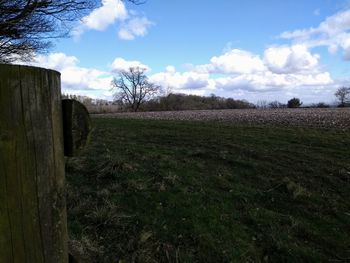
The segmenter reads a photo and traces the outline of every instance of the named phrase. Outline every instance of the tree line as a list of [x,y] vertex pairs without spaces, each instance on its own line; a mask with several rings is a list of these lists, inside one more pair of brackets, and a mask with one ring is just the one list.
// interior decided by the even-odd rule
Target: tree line
[[[114,90],[114,100],[110,101],[98,99],[92,99],[86,96],[68,95],[63,95],[63,98],[75,99],[86,105],[90,112],[97,113],[103,112],[144,111],[170,111],[193,110],[239,109],[250,109],[254,108],[261,109],[296,108],[302,107],[307,108],[327,108],[336,105],[331,105],[321,102],[303,106],[303,102],[298,98],[293,98],[284,103],[277,101],[273,101],[269,102],[265,100],[261,100],[254,104],[247,101],[217,96],[213,94],[206,96],[179,94],[172,93],[164,94],[162,87],[151,82],[145,74],[146,70],[137,67],[122,71],[113,80],[111,84]],[[350,88],[346,87],[341,87],[334,94],[338,101],[338,107],[346,107],[350,106]]]
[[127,70],[120,71],[117,77],[114,78],[112,82],[112,86],[115,92],[114,97],[114,101],[122,110],[139,111],[167,111],[190,110],[228,109],[249,108],[254,108],[255,105],[243,100],[235,100],[231,98],[224,98],[216,96],[213,94],[209,97],[193,95],[177,94],[172,93],[164,95],[164,91],[162,87],[151,82],[146,75],[146,69],[136,67],[132,67]]
[[[160,96],[164,92],[161,87],[149,81],[145,73],[147,70],[137,67],[122,71],[112,80],[112,86],[115,92],[114,97],[115,103],[119,105],[121,109],[133,111],[159,111],[194,110],[230,109],[255,108],[263,109],[272,108],[300,108],[304,103],[298,98],[292,98],[285,104],[278,101],[269,102],[259,100],[256,105],[244,100],[236,100],[232,98],[224,98],[212,94],[208,97],[202,96],[179,94],[171,94]],[[350,106],[350,88],[346,87],[341,87],[336,91],[335,96],[339,102],[338,106],[343,107]],[[323,102],[319,102],[305,107],[324,108],[331,106]]]
[[140,109],[142,111],[170,111],[193,110],[204,110],[227,109],[242,109],[255,108],[254,104],[244,100],[238,100],[231,98],[225,98],[217,96],[214,93],[209,96],[202,96],[194,95],[178,94],[170,93],[169,95],[163,96],[158,97],[145,102]]

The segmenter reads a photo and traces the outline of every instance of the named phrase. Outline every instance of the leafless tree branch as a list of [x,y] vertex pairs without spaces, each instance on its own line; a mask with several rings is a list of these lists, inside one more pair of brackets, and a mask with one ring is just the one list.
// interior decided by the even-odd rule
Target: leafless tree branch
[[[74,22],[78,20],[91,11],[96,5],[97,0],[0,0],[0,63],[9,63],[15,60],[20,59],[26,61],[30,59],[35,52],[45,52],[51,45],[51,40],[55,38],[59,38],[68,36],[69,32],[72,27]],[[142,4],[144,1],[136,0],[125,0],[135,4]]]
[[350,104],[350,87],[341,87],[335,92],[334,96],[335,95],[339,101],[340,104],[339,105],[340,107],[344,107],[348,104]]
[[138,110],[142,103],[150,99],[159,93],[161,88],[153,83],[150,82],[145,74],[146,69],[137,67],[132,67],[127,71],[121,71],[118,78],[114,78],[112,82],[112,86],[116,91],[114,95],[115,100],[122,102],[123,104],[127,104],[131,109],[136,112]]

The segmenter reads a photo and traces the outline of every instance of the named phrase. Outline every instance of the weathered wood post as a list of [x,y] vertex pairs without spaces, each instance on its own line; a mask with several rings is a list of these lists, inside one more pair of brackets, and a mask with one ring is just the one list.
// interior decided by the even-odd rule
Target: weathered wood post
[[77,155],[84,147],[87,143],[91,129],[91,122],[90,117],[88,111],[85,106],[81,103],[75,100],[71,99],[62,99],[63,122],[64,142],[64,156],[71,157]]
[[60,90],[60,73],[55,71],[32,67],[13,65],[0,65],[0,263],[68,263],[66,211],[64,187],[64,158],[62,120],[62,110]]

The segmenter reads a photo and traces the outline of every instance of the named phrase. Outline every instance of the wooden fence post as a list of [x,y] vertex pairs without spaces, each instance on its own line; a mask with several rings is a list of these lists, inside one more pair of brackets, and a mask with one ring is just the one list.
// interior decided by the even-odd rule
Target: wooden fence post
[[90,118],[88,111],[84,105],[77,100],[69,99],[62,99],[63,122],[64,144],[64,156],[71,157],[77,155],[79,151],[83,149],[87,143],[92,128],[90,127],[92,126]]
[[67,230],[65,197],[64,186],[65,182],[64,173],[64,158],[62,120],[62,111],[60,89],[60,73],[55,71],[32,67],[13,65],[0,65],[0,263],[68,263],[67,243],[68,239]]

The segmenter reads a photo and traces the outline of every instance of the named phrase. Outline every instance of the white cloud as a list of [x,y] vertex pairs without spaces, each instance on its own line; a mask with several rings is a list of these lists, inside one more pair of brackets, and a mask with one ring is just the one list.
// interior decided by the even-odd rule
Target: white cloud
[[[312,54],[304,45],[292,45],[294,46],[271,47],[266,50],[262,60],[259,56],[243,50],[234,49],[226,52],[222,55],[213,57],[208,64],[200,65],[194,65],[184,72],[177,72],[173,66],[167,66],[164,72],[158,73],[151,76],[151,80],[164,87],[172,87],[174,92],[180,92],[190,94],[206,94],[215,93],[219,95],[232,96],[239,94],[246,94],[251,92],[260,93],[278,92],[285,93],[295,90],[323,90],[335,84],[329,72],[323,71],[319,63],[320,58],[318,54]],[[219,74],[223,76],[218,77],[212,74]]]
[[82,21],[77,28],[74,29],[73,35],[77,37],[84,33],[87,30],[91,30],[103,31],[109,26],[115,23],[117,20],[122,21],[128,18],[128,12],[122,0],[102,0],[102,5],[98,8],[94,10],[88,15],[82,19]]
[[117,20],[124,20],[128,17],[128,13],[124,4],[121,0],[102,0],[102,5],[100,8],[96,9],[86,17],[83,18],[83,23],[90,29],[98,30],[102,30],[106,29],[109,25],[113,24]]
[[289,31],[283,32],[280,36],[281,38],[294,40],[296,43],[300,43],[309,47],[323,46],[327,46],[330,53],[334,54],[339,48],[343,49],[344,53],[344,60],[350,60],[350,10],[345,10],[338,13],[327,18],[316,28],[312,27],[307,29],[300,29],[293,31]]
[[[112,75],[122,70],[127,70],[131,67],[145,68],[151,81],[165,88],[171,87],[172,92],[189,94],[206,95],[214,93],[220,96],[234,97],[241,99],[247,99],[253,102],[271,94],[271,100],[279,98],[288,98],[289,94],[297,94],[302,99],[306,93],[309,98],[315,97],[326,98],[326,93],[329,101],[338,81],[332,79],[331,74],[321,68],[319,55],[312,53],[305,45],[271,47],[265,50],[262,60],[258,55],[242,50],[233,49],[211,59],[208,64],[193,66],[184,72],[179,72],[173,65],[168,65],[163,71],[150,75],[150,67],[137,60],[129,61],[119,57],[115,58],[108,71],[92,68],[80,67],[78,58],[61,53],[53,53],[46,56],[38,55],[32,65],[54,69],[61,72],[62,86],[62,92],[111,99],[111,85]],[[257,94],[261,94],[260,98]]]
[[149,20],[145,17],[135,17],[122,24],[118,33],[119,38],[123,39],[124,40],[132,40],[136,38],[137,37],[141,37],[146,35],[148,31],[148,28],[154,24],[154,23]]
[[289,90],[294,89],[300,87],[304,87],[305,89],[309,86],[318,86],[322,87],[327,86],[334,83],[328,72],[311,75],[283,74],[277,74],[270,72],[263,72],[265,73],[251,74],[245,74],[237,76],[231,77],[227,77],[215,79],[215,85],[217,89],[224,90],[234,90],[238,89],[243,90],[264,92],[268,91]]
[[346,10],[338,13],[327,18],[316,28],[312,27],[308,29],[300,29],[292,31],[287,31],[282,33],[281,36],[282,38],[291,39],[309,39],[313,37],[325,38],[327,37],[334,36],[338,34],[350,30],[350,10]]
[[48,55],[37,55],[32,62],[25,64],[56,70],[61,73],[61,80],[62,92],[70,94],[83,95],[95,98],[112,99],[111,83],[113,79],[114,74],[121,70],[127,70],[131,67],[136,67],[145,68],[149,73],[150,67],[138,61],[128,61],[122,58],[116,58],[110,66],[108,71],[92,68],[83,67],[79,65],[79,60],[74,56],[70,56],[63,53],[52,53]]
[[144,69],[146,69],[146,71],[150,71],[151,70],[150,67],[138,61],[128,61],[122,58],[119,57],[115,59],[112,64],[111,67],[112,72],[116,73],[120,71],[128,71],[130,67],[131,68],[134,67],[138,67]]
[[86,31],[91,30],[104,31],[111,25],[115,24],[117,22],[121,22],[120,28],[118,32],[119,39],[128,40],[133,40],[137,37],[141,37],[146,35],[150,26],[155,25],[148,18],[144,16],[140,17],[135,11],[131,10],[127,10],[126,6],[122,0],[102,0],[101,6],[92,11],[90,14],[83,18],[79,24],[73,31],[73,36],[77,39]]
[[248,74],[228,75],[218,78],[212,78],[210,74],[199,73],[191,71],[182,73],[170,71],[168,66],[166,71],[149,76],[152,81],[165,88],[171,86],[172,92],[199,95],[209,95],[213,93],[220,96],[231,97],[238,99],[245,99],[252,102],[255,102],[263,98],[271,101],[276,99],[285,102],[291,97],[288,94],[292,93],[301,98],[306,102],[315,102],[315,96],[318,101],[322,101],[331,102],[335,90],[337,85],[332,79],[329,73],[325,72],[312,75],[286,74],[276,74],[269,71]]
[[76,57],[72,56],[67,56],[66,54],[62,53],[52,53],[47,56],[43,55],[40,55],[36,56],[33,62],[34,65],[57,70],[57,71],[61,71],[67,68],[75,67],[79,62],[79,61]]
[[267,67],[271,72],[279,74],[297,73],[302,74],[308,74],[314,71],[318,71],[319,61],[320,56],[317,54],[311,54],[305,45],[295,45],[290,47],[286,46],[282,47],[272,47],[265,50],[264,57],[264,62]]
[[176,72],[176,68],[174,66],[170,65],[169,64],[166,68],[166,72],[173,73],[175,73]]
[[249,52],[237,49],[232,49],[220,56],[214,56],[210,61],[211,63],[209,64],[197,66],[196,69],[199,72],[209,73],[232,74],[236,73],[241,74],[257,72],[265,70],[263,62],[258,55],[254,55]]
[[165,72],[161,72],[153,75],[150,78],[151,81],[154,82],[163,87],[173,87],[175,92],[182,92],[187,93],[190,91],[199,90],[205,88],[207,89],[209,84],[209,75],[204,73],[191,72],[187,72],[181,73],[176,71],[175,67],[171,66],[167,66]]
[[96,97],[99,96],[104,97],[102,93],[110,91],[110,85],[112,78],[110,73],[98,69],[81,67],[79,65],[79,61],[76,57],[67,55],[63,53],[52,53],[47,56],[41,55],[37,56],[31,64],[32,65],[56,70],[62,73],[61,74],[62,92],[67,93],[81,95],[88,95],[92,97]]

